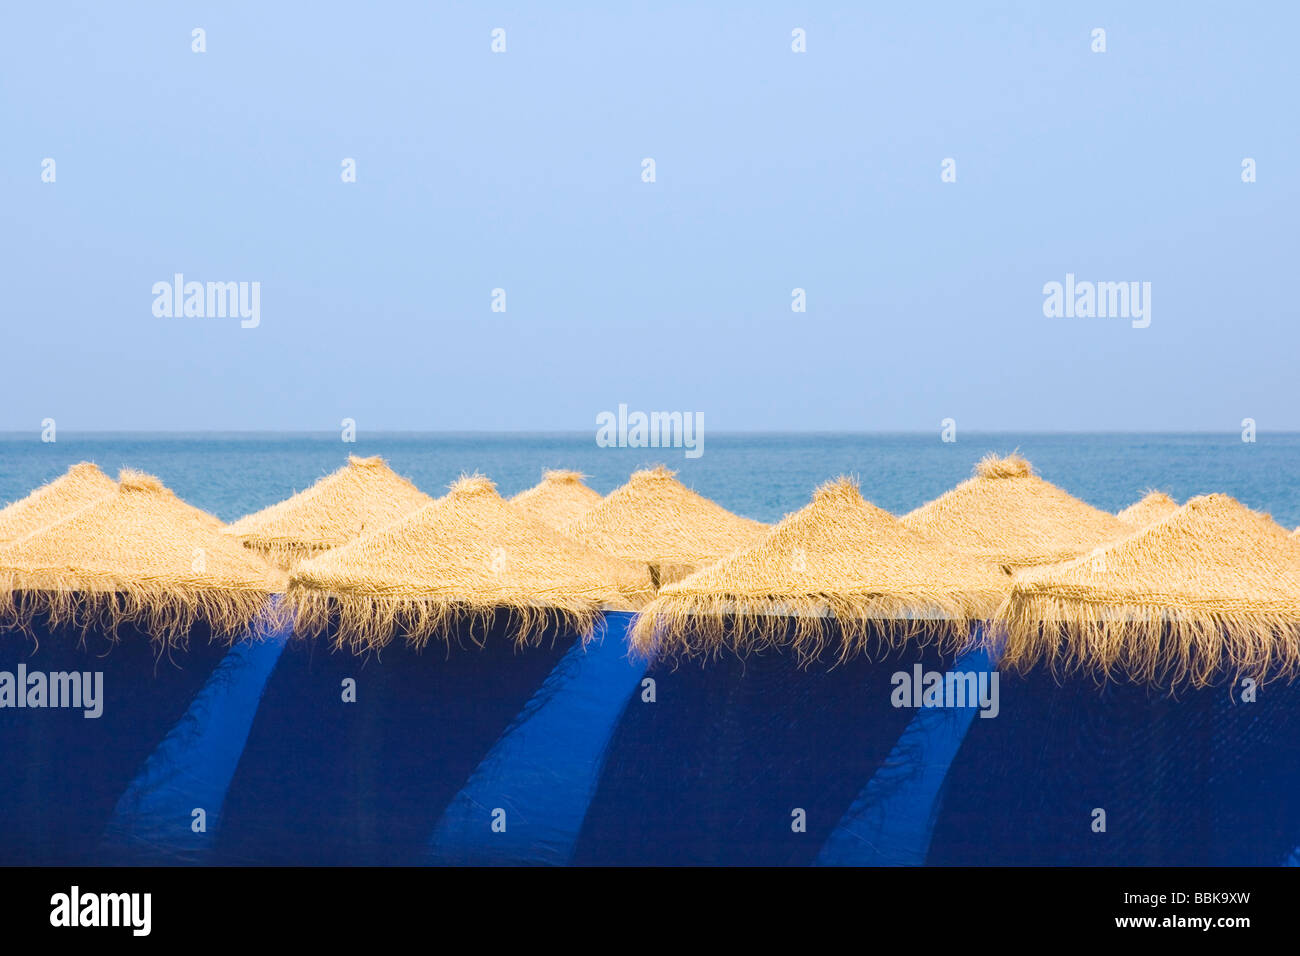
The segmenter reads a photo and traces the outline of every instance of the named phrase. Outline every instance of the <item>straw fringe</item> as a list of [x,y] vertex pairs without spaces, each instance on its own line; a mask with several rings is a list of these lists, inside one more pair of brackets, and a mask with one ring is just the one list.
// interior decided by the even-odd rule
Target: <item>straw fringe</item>
[[775,647],[790,647],[803,664],[820,657],[835,640],[839,659],[891,651],[908,642],[916,646],[933,642],[953,651],[968,644],[971,622],[988,616],[1007,590],[1003,575],[905,528],[895,517],[863,500],[855,482],[843,478],[818,487],[810,504],[785,518],[752,547],[741,550],[665,589],[638,615],[631,632],[632,647],[646,656],[711,658],[726,650],[738,654]]
[[408,644],[420,650],[436,638],[449,645],[466,641],[481,647],[494,626],[503,626],[519,648],[541,645],[547,635],[553,636],[561,632],[577,633],[584,644],[589,641],[602,614],[601,603],[573,598],[553,598],[542,604],[512,599],[457,601],[439,597],[429,599],[320,591],[294,581],[289,588],[289,601],[294,613],[295,633],[308,635],[332,632],[334,647],[360,654],[383,649],[398,635],[403,635]]
[[1251,677],[1260,682],[1300,675],[1300,546],[1267,516],[1252,511],[1226,495],[1197,496],[1176,511],[1123,539],[1062,565],[1020,574],[998,614],[1008,633],[1002,665],[1023,671],[1042,665],[1058,676],[1092,674],[1098,681],[1125,680],[1174,690],[1181,686],[1205,687],[1228,675]]
[[1000,666],[1022,672],[1042,665],[1058,678],[1087,675],[1099,681],[1124,681],[1172,689],[1187,685],[1204,688],[1226,677],[1251,677],[1261,683],[1280,678],[1290,680],[1300,673],[1300,609],[1295,606],[1268,609],[1245,602],[1214,601],[1198,605],[1187,602],[1115,602],[1018,587],[997,615],[1008,636]]
[[124,468],[114,491],[55,523],[0,548],[0,625],[33,633],[38,624],[101,631],[112,638],[125,623],[144,631],[162,647],[183,645],[192,626],[205,622],[217,637],[239,638],[259,616],[273,625],[279,620],[271,596],[285,588],[286,578],[221,534],[218,519],[180,500],[155,477]]
[[693,594],[658,597],[639,613],[631,630],[630,643],[637,653],[648,658],[715,659],[725,651],[741,656],[775,648],[790,648],[803,666],[821,658],[837,636],[836,659],[841,662],[862,654],[869,659],[885,656],[905,646],[923,647],[933,643],[943,652],[957,652],[971,644],[972,622],[978,619],[988,600],[938,597],[932,594],[876,594],[852,595],[827,593],[767,598]]
[[448,641],[503,619],[517,645],[533,644],[555,628],[565,628],[588,640],[603,609],[631,609],[645,603],[653,592],[644,568],[588,549],[502,500],[489,478],[474,474],[457,479],[447,495],[393,524],[299,566],[291,577],[288,597],[300,629],[310,634],[335,629],[335,643],[358,652],[381,648],[400,635],[418,648],[437,636]]
[[36,575],[0,568],[0,618],[6,626],[34,636],[43,627],[95,632],[115,641],[121,628],[128,625],[146,633],[158,644],[170,647],[186,646],[190,631],[198,624],[207,625],[213,637],[232,642],[245,635],[254,621],[260,619],[273,629],[287,625],[289,618],[264,591],[179,587],[172,584],[154,584],[123,577],[99,576],[43,571]]
[[299,541],[266,538],[255,535],[249,535],[241,539],[243,546],[253,552],[279,570],[289,571],[298,565],[322,554],[329,550],[331,546],[312,544]]

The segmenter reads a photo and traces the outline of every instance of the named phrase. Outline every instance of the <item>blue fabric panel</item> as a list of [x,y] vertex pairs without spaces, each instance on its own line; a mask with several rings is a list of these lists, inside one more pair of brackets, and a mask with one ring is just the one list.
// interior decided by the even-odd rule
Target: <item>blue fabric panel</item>
[[[634,615],[623,612],[607,613],[603,626],[585,648],[576,643],[456,796],[440,820],[432,840],[429,861],[436,864],[565,864],[570,861],[587,808],[599,777],[606,747],[622,712],[639,686],[647,665],[643,659],[630,657],[624,635]],[[497,830],[493,829],[495,809],[505,813],[496,816]]]
[[[426,861],[430,836],[446,806],[575,641],[574,634],[551,634],[540,647],[515,648],[504,616],[485,634],[457,636],[450,645],[436,639],[418,651],[399,637],[378,655],[356,656],[347,651],[331,651],[328,637],[290,639],[271,677],[228,794],[213,856],[222,863],[337,865],[419,864]],[[355,680],[356,702],[343,701],[343,680]]]
[[[878,866],[924,864],[943,781],[972,721],[999,719],[978,717],[978,706],[918,709],[901,738],[823,846],[816,860],[817,865]],[[993,653],[982,648],[966,653],[950,668],[955,671],[990,674],[993,670]]]
[[[277,631],[259,623],[245,639],[231,648],[183,717],[151,755],[119,801],[103,837],[101,848],[105,861],[116,864],[180,865],[206,862],[221,820],[221,809],[269,677],[289,637],[289,628]],[[196,807],[206,811],[205,828],[195,833],[193,812]]]
[[[1279,865],[1300,842],[1300,686],[1272,682],[1259,687],[1256,702],[1242,702],[1225,686],[1181,691],[1176,698],[1139,686],[1111,682],[1100,688],[1092,679],[1055,679],[1040,669],[1023,676],[1003,675],[1001,717],[974,721],[946,779],[927,862],[941,864],[1152,865]],[[1105,832],[1094,831],[1095,809],[1105,810]]]
[[[647,673],[657,681],[654,704],[633,696],[616,731],[574,855],[576,864],[736,864],[809,865],[865,784],[890,753],[915,711],[891,706],[891,674],[921,661],[928,670],[942,666],[937,653],[915,647],[872,662],[860,656],[838,666],[826,660],[803,668],[788,651],[753,653],[743,660],[726,654],[703,665],[656,663]],[[795,830],[797,809],[806,815],[803,831]]]
[[0,862],[7,864],[72,865],[102,862],[98,850],[99,838],[117,803],[141,765],[181,719],[229,648],[224,641],[212,642],[206,629],[195,629],[186,646],[161,653],[146,635],[129,628],[120,628],[116,644],[98,632],[56,631],[37,625],[31,635],[8,632],[0,636],[0,670],[13,674],[21,663],[28,672],[103,672],[102,716],[87,720],[79,708],[0,708],[0,760],[6,768],[5,785],[0,788]]

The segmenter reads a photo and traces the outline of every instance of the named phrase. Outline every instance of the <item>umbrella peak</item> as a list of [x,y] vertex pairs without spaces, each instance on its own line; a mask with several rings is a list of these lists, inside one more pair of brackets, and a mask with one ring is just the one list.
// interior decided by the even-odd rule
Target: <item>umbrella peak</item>
[[116,483],[93,463],[84,462],[71,466],[64,474],[35,490],[22,499],[0,509],[0,544],[8,543],[64,518],[99,499],[116,492]]
[[629,483],[637,482],[664,481],[675,479],[677,472],[662,464],[633,472],[629,479]]
[[1014,452],[1004,457],[1000,457],[994,453],[990,453],[980,460],[975,467],[975,475],[980,478],[991,479],[1022,478],[1033,476],[1033,470],[1031,465],[1024,457]]
[[583,473],[575,470],[557,469],[548,469],[543,472],[543,481],[547,482],[565,484],[573,484],[581,482],[588,476]]
[[449,493],[456,496],[461,497],[476,495],[489,495],[493,497],[499,497],[495,484],[491,479],[484,475],[476,473],[474,474],[462,475],[449,485]]
[[118,481],[118,488],[121,493],[139,492],[162,493],[168,491],[165,485],[154,475],[128,468],[119,470]]
[[1151,523],[1177,510],[1179,506],[1176,500],[1167,494],[1157,490],[1148,490],[1140,500],[1117,513],[1117,518],[1126,523],[1139,526]]
[[350,457],[346,465],[318,480],[307,489],[240,519],[230,526],[228,533],[240,539],[245,546],[259,552],[285,569],[319,553],[349,542],[365,532],[379,528],[429,503],[434,500],[391,469],[381,457],[364,458]]
[[814,491],[813,498],[814,502],[831,502],[842,500],[855,504],[864,502],[857,479],[849,476],[840,476],[822,484]]

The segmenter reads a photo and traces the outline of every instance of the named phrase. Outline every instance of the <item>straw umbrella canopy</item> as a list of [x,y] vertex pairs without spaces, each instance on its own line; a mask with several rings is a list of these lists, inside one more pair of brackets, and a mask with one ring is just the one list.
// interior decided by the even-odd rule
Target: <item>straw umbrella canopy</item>
[[656,586],[673,581],[736,550],[754,544],[768,528],[765,524],[736,515],[686,487],[663,465],[633,473],[628,482],[609,494],[580,518],[560,528],[563,533],[606,554],[649,565]]
[[61,476],[35,490],[25,497],[0,510],[0,545],[16,540],[32,532],[62,519],[115,491],[115,483],[93,463],[82,462],[72,466]]
[[360,650],[383,646],[401,632],[418,647],[434,635],[448,639],[489,625],[500,611],[510,612],[510,628],[520,644],[539,639],[557,625],[589,635],[602,609],[630,609],[649,597],[650,585],[640,567],[590,550],[509,505],[486,477],[469,475],[455,482],[446,496],[380,530],[298,566],[291,576],[289,595],[301,631],[315,632],[336,624],[336,643]]
[[546,470],[540,483],[514,496],[509,502],[531,516],[556,529],[579,519],[601,500],[601,495],[583,483],[584,474],[571,470]]
[[1252,511],[1227,495],[1213,494],[1194,498],[1177,511],[1126,538],[1064,564],[1021,572],[998,616],[1007,623],[1008,639],[1003,661],[1022,670],[1042,662],[1056,671],[1080,670],[1154,684],[1205,686],[1226,669],[1258,676],[1292,673],[1300,662],[1300,544],[1266,515]]
[[638,617],[632,643],[645,654],[715,654],[724,647],[740,653],[790,641],[803,659],[819,656],[827,640],[826,618],[832,617],[842,638],[841,659],[863,650],[873,633],[888,645],[906,639],[934,639],[951,646],[966,642],[971,622],[989,617],[1005,594],[1008,579],[993,568],[931,540],[903,525],[897,518],[863,499],[855,481],[843,477],[819,487],[810,503],[771,528],[759,542],[662,589]]
[[227,532],[248,547],[262,553],[279,566],[286,568],[329,549],[345,544],[363,534],[380,528],[430,503],[432,499],[389,468],[382,458],[349,456],[348,464],[290,498],[242,518],[230,525]]
[[1068,560],[1134,530],[1113,515],[1093,507],[1037,476],[1026,459],[1015,454],[1002,459],[990,454],[978,463],[973,477],[902,518],[904,525],[1002,568],[1007,571]]
[[154,476],[123,469],[114,492],[66,518],[0,548],[0,621],[28,628],[35,617],[47,617],[51,625],[71,624],[86,628],[99,628],[111,636],[121,623],[136,625],[161,643],[182,644],[195,623],[206,623],[217,636],[237,637],[266,606],[270,595],[285,590],[284,575],[221,534],[215,518],[180,500]]
[[1117,513],[1117,519],[1129,525],[1141,527],[1170,514],[1178,509],[1179,505],[1173,498],[1163,492],[1151,490],[1142,499]]

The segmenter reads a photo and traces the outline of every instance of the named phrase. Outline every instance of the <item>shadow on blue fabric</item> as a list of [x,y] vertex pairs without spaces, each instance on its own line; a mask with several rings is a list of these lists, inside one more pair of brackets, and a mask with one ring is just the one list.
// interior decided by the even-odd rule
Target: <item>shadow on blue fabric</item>
[[[356,656],[347,650],[331,651],[330,636],[290,639],[270,679],[229,791],[215,843],[214,860],[225,864],[322,865],[414,865],[426,862],[430,835],[445,807],[576,639],[572,633],[548,633],[539,646],[518,649],[510,635],[510,620],[503,613],[479,639],[481,646],[464,636],[447,644],[437,638],[418,651],[399,636],[378,655]],[[345,701],[347,681],[355,682],[355,702]]]
[[928,863],[967,865],[1280,865],[1300,842],[1300,684],[1267,683],[1257,688],[1257,701],[1245,703],[1224,684],[1199,690],[1185,689],[1175,698],[1143,686],[1110,682],[1099,688],[1092,678],[1056,679],[1036,669],[1022,676],[1004,675],[1001,714],[996,720],[975,721],[950,768],[931,842]]
[[656,682],[653,704],[633,695],[613,739],[573,857],[575,864],[601,865],[809,865],[863,787],[889,755],[916,712],[891,704],[892,674],[920,662],[927,671],[943,666],[934,648],[910,647],[873,660],[860,656],[838,665],[823,660],[804,667],[786,650],[750,654],[744,660],[728,654],[708,662],[656,663],[647,672]]
[[206,627],[195,627],[186,646],[161,653],[147,635],[129,627],[119,627],[116,643],[93,631],[54,629],[37,624],[29,635],[11,631],[0,635],[0,671],[16,677],[20,669],[25,672],[29,699],[37,673],[52,686],[60,673],[102,674],[102,715],[89,719],[81,707],[0,707],[0,760],[6,768],[6,783],[0,790],[0,861],[8,865],[81,865],[103,862],[97,844],[117,802],[140,767],[182,717],[230,647],[225,641],[212,641]]
[[100,844],[103,861],[115,865],[176,865],[205,863],[209,860],[213,837],[220,827],[221,809],[269,677],[289,637],[290,628],[275,629],[259,621],[245,638],[230,649],[177,725],[151,754],[118,803]]
[[[831,834],[815,860],[817,865],[856,866],[924,865],[943,783],[965,736],[980,711],[977,700],[969,700],[963,705],[918,710],[892,751]],[[949,670],[959,673],[992,674],[996,652],[980,646],[962,655]]]
[[648,662],[629,655],[625,635],[634,614],[611,611],[586,647],[575,643],[457,795],[440,820],[431,842],[429,862],[438,864],[501,865],[505,864],[562,865],[570,862],[587,808],[599,777],[607,744],[631,694],[639,688]]

